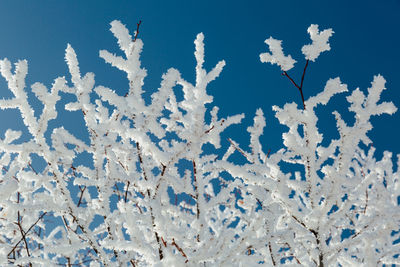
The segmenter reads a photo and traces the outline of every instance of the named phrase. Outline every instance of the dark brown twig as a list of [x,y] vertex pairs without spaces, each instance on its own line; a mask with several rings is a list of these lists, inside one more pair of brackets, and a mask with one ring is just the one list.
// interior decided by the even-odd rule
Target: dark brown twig
[[182,256],[186,258],[186,259],[185,263],[189,262],[188,261],[187,255],[185,253],[182,249],[182,248],[179,247],[175,241],[173,237],[172,241],[173,239],[172,245],[175,246],[182,255]]
[[269,242],[268,245],[269,250],[273,266],[276,266],[276,264],[273,254],[272,249],[271,242]]
[[21,224],[22,218],[21,220],[20,212],[18,211],[17,215],[18,219],[17,217],[17,223],[16,223],[20,231],[22,238],[23,242],[24,240],[26,251],[29,258],[30,256],[30,254],[27,240],[26,239],[26,234],[23,229]]
[[266,163],[267,159],[268,159],[271,152],[271,150],[270,148],[265,156],[264,163]]
[[283,71],[282,75],[287,77],[291,82],[299,91],[300,92],[303,105],[303,107],[304,111],[306,107],[305,104],[304,96],[303,91],[303,84],[306,71],[308,66],[309,60],[307,60],[304,68],[301,80],[300,86],[290,77],[286,71]]
[[[155,218],[151,204],[149,207],[152,224],[156,240],[159,245],[159,258],[161,261],[164,257],[162,249],[162,244],[161,246],[160,238],[157,231],[156,230]],[[143,178],[147,181],[148,181],[147,175],[146,174],[141,153],[140,146],[139,142],[136,142],[137,152],[139,160],[139,164],[143,174]],[[147,195],[150,200],[151,198],[151,196],[150,189],[147,189]]]
[[[141,155],[140,146],[139,142],[136,142],[136,144],[138,155],[140,166],[140,167],[142,170],[143,176],[146,181],[148,181],[148,180],[143,164],[143,160]],[[149,194],[149,191],[148,192]],[[150,195],[149,196],[150,198]]]
[[86,186],[83,186],[83,190],[81,186],[79,186],[80,192],[81,192],[79,200],[77,206],[78,207],[82,204],[82,200],[85,189],[86,191]]
[[161,176],[164,176],[166,168],[167,167],[163,164],[161,164],[162,166]]
[[38,173],[33,167],[30,162],[28,164],[29,166],[33,171],[37,176],[38,174]]
[[270,154],[271,150],[270,148],[267,153],[266,158],[268,158]]
[[133,42],[135,42],[138,36],[139,32],[139,28],[142,21],[141,20],[137,23],[137,27],[135,35]]
[[76,169],[72,164],[70,168],[72,169],[72,174],[75,178],[76,176]]
[[[3,166],[2,168],[7,174],[8,170],[8,169]],[[12,179],[13,177],[16,181],[20,181],[15,177],[17,176],[12,176]]]
[[205,134],[208,134],[213,128],[214,130],[214,124],[211,128],[205,131]]
[[285,70],[282,74],[282,75],[287,77],[291,82],[294,86],[300,90],[300,86],[298,86],[296,82],[288,75],[286,71]]
[[[192,162],[193,166],[194,186],[195,195],[196,205],[196,216],[198,220],[200,216],[199,198],[199,195],[197,179],[197,173],[195,161],[193,160]],[[197,241],[200,242],[200,236],[198,233],[197,237]]]
[[124,202],[126,203],[127,202],[128,188],[129,190],[130,180],[129,182],[128,180],[127,185],[124,196]]
[[140,213],[141,214],[142,214],[142,210],[138,204],[136,202],[136,207],[137,207]]
[[263,206],[261,201],[257,198],[256,197],[257,202],[261,207],[263,210]]
[[116,189],[116,192],[118,196],[118,202],[121,198],[119,189],[116,182],[115,185],[114,185]]
[[164,246],[167,247],[167,243],[166,242],[163,238],[164,237],[161,237],[161,241],[162,241]]
[[301,80],[300,88],[303,88],[303,83],[307,67],[308,67],[309,60],[307,60],[304,68]]
[[198,220],[200,215],[199,201],[199,197],[197,181],[197,173],[195,161],[194,160],[192,161],[193,167],[194,184],[195,197],[196,199],[196,204],[197,213],[196,215]]
[[365,192],[366,196],[366,203],[364,208],[363,213],[366,214],[366,212],[368,204],[368,190],[367,188]]
[[[25,238],[26,234],[28,234],[35,225],[45,216],[47,212],[43,212],[45,213],[41,214],[34,224],[31,225],[25,233],[24,231],[24,236]],[[16,248],[17,248],[17,246],[23,241],[22,237],[14,246],[12,250],[8,253],[8,258],[10,255],[10,254],[14,253]],[[18,212],[18,216],[19,218],[19,214]]]
[[227,140],[230,142],[231,146],[246,158],[249,162],[253,163],[254,162],[250,159],[248,157],[245,152],[236,145],[232,140],[233,139],[228,138]]

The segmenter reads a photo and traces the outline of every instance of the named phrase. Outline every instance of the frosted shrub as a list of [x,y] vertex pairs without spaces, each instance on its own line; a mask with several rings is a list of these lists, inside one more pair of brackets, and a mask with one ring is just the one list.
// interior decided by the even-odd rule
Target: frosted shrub
[[[65,57],[71,76],[71,84],[63,77],[56,78],[50,89],[38,82],[30,86],[36,98],[44,105],[40,115],[36,115],[26,92],[25,80],[28,70],[27,61],[18,61],[13,71],[8,59],[0,60],[0,70],[14,96],[0,101],[0,109],[18,109],[31,136],[26,142],[21,140],[22,131],[7,130],[0,142],[0,161],[2,172],[0,187],[1,212],[0,217],[0,266],[8,266],[170,266],[243,266],[296,264],[305,266],[342,265],[376,265],[398,263],[400,212],[397,199],[400,194],[399,173],[393,171],[391,154],[387,151],[380,161],[376,160],[367,133],[372,127],[369,121],[372,115],[391,114],[397,110],[392,103],[378,103],[385,81],[382,76],[375,76],[367,96],[357,89],[346,97],[356,120],[353,126],[347,125],[338,112],[334,113],[340,138],[322,147],[323,134],[319,132],[314,107],[326,104],[333,95],[349,91],[338,78],[328,80],[323,92],[305,101],[303,94],[303,82],[308,63],[330,48],[328,42],[333,30],[319,32],[317,24],[308,29],[312,43],[303,47],[306,62],[300,86],[287,73],[297,62],[290,56],[285,56],[280,41],[270,38],[265,41],[272,53],[260,54],[261,61],[277,65],[301,93],[303,106],[300,110],[293,102],[282,107],[273,107],[280,122],[290,129],[283,134],[284,148],[274,153],[265,154],[259,139],[266,124],[262,110],[257,110],[253,126],[248,128],[250,135],[250,152],[229,138],[230,145],[226,153],[216,154],[203,147],[208,144],[221,151],[221,133],[230,125],[240,123],[243,114],[220,119],[217,106],[209,110],[204,106],[213,100],[206,90],[208,84],[218,77],[225,64],[222,60],[208,73],[204,68],[204,36],[200,33],[195,40],[196,74],[195,84],[186,81],[176,69],[170,69],[163,75],[161,85],[151,96],[151,101],[144,101],[142,87],[147,71],[139,64],[143,44],[136,34],[133,38],[119,21],[112,21],[111,29],[124,56],[115,55],[105,50],[100,51],[100,57],[113,66],[126,73],[129,84],[129,91],[123,97],[111,89],[96,84],[94,73],[81,74],[76,53],[71,46],[67,46]],[[50,128],[48,122],[57,118],[56,105],[64,94],[75,96],[75,101],[64,105],[66,111],[82,113],[90,140],[85,142],[62,127]],[[280,166],[282,162],[303,166],[303,171],[293,173]],[[238,150],[248,163],[240,165],[230,158]],[[183,99],[179,102],[175,93],[182,89]],[[83,155],[91,159],[83,163],[77,159]],[[44,137],[50,130],[50,138]]]

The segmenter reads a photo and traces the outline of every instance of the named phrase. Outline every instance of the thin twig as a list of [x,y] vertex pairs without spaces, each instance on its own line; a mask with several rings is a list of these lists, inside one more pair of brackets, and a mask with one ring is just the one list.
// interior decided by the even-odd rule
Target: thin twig
[[270,148],[267,153],[266,158],[268,158],[270,154],[271,150]]
[[309,60],[307,60],[305,65],[301,79],[301,80],[300,86],[291,78],[285,70],[282,74],[282,75],[287,77],[291,82],[299,91],[300,92],[303,106],[304,111],[306,107],[305,104],[304,96],[303,91],[303,84],[305,76],[306,71],[308,66]]
[[270,148],[265,156],[264,163],[266,163],[267,159],[268,159],[271,152],[271,150]]
[[197,181],[197,173],[195,161],[194,160],[192,161],[193,167],[194,184],[195,195],[196,201],[196,205],[197,213],[196,215],[198,220],[200,215],[199,200],[198,188]]
[[162,166],[161,176],[164,176],[166,168],[167,167],[163,164],[161,164]]
[[167,243],[166,242],[163,238],[164,237],[161,237],[161,241],[162,241],[165,247],[167,247]]
[[118,189],[117,183],[115,183],[115,187],[117,191],[118,198],[118,202],[121,198],[120,195],[119,187]]
[[[7,174],[8,170],[8,169],[3,166],[2,168]],[[16,181],[20,181],[15,177],[17,176],[12,176],[12,179],[13,177]]]
[[253,161],[248,158],[248,154],[247,156],[246,153],[241,149],[229,138],[227,140],[229,141],[232,147],[240,153],[251,163],[253,163]]
[[[45,216],[47,212],[45,212],[41,214],[34,224],[31,225],[25,233],[25,235],[30,232],[33,227]],[[14,246],[12,250],[8,253],[8,258],[10,255],[11,254],[15,252],[15,250],[20,243],[21,242],[23,241],[22,237]]]
[[[151,204],[149,206],[151,221],[152,221],[152,225],[156,240],[159,246],[159,258],[161,261],[164,257],[161,244],[159,235],[157,231],[156,230],[155,218]],[[143,176],[146,181],[148,181],[143,162],[143,159],[141,155],[140,145],[139,142],[136,142],[137,151],[141,170],[142,170]],[[151,199],[150,189],[147,189],[147,196]]]
[[130,181],[128,181],[127,184],[126,191],[125,189],[124,202],[126,203],[127,202],[128,188],[129,190]]
[[135,35],[133,42],[135,42],[138,36],[139,32],[139,28],[142,21],[140,19],[138,23],[137,22],[137,27]]
[[366,214],[366,212],[368,204],[368,190],[367,188],[365,192],[366,196],[366,203],[364,208],[363,213]]
[[188,258],[184,251],[183,252],[182,248],[179,247],[175,241],[173,237],[172,241],[173,239],[172,245],[175,246],[182,255],[182,256],[186,258],[185,264],[186,263],[188,262]]
[[23,229],[21,223],[21,219],[20,212],[18,211],[17,215],[18,219],[17,217],[17,223],[16,223],[19,228],[22,238],[25,244],[26,249],[28,257],[30,257],[30,254],[27,240],[26,239],[26,234]]
[[269,241],[268,246],[269,250],[271,258],[271,259],[273,266],[276,266],[276,263],[273,255],[271,243]]
[[142,214],[142,210],[138,204],[139,203],[136,203],[136,207],[137,207],[140,213],[141,214]]
[[261,201],[257,198],[256,197],[257,202],[261,207],[262,210],[263,208],[263,206]]
[[[142,156],[141,157],[140,145],[138,141],[136,144],[136,145],[138,153],[139,163],[140,163],[140,167],[142,170],[143,176],[146,181],[148,181],[148,179],[144,168]],[[149,191],[148,192],[149,194]],[[150,198],[150,195],[149,196]]]
[[28,164],[29,166],[33,171],[37,176],[38,174],[38,173],[33,167],[30,162]]
[[294,86],[300,90],[300,86],[298,86],[294,80],[288,75],[286,71],[285,70],[282,74],[282,75],[287,77],[292,83]]
[[77,206],[78,207],[82,204],[82,200],[85,189],[86,191],[86,186],[83,187],[83,190],[81,186],[79,186],[79,188],[81,192],[79,200]]
[[304,68],[301,80],[301,83],[300,88],[303,88],[303,83],[307,67],[308,67],[309,60],[307,60]]
[[[199,198],[198,186],[197,179],[197,172],[196,165],[194,160],[192,160],[193,167],[193,171],[194,181],[193,180],[195,194],[196,206],[196,216],[198,220],[200,216]],[[198,233],[197,237],[197,241],[200,242],[200,236]]]
[[213,128],[214,130],[214,124],[211,128],[205,131],[205,134],[208,134]]

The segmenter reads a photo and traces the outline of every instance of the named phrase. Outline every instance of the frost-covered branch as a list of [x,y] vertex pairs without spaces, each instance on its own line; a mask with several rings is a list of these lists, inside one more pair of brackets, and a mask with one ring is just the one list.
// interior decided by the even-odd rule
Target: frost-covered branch
[[[339,78],[329,79],[321,93],[307,99],[303,94],[303,84],[309,61],[314,61],[322,52],[330,50],[329,39],[333,32],[330,28],[319,33],[317,24],[307,29],[313,42],[302,49],[306,61],[300,83],[296,83],[287,72],[294,67],[295,60],[283,53],[282,42],[271,38],[265,40],[271,51],[260,55],[260,61],[279,65],[283,73],[301,93],[303,108],[291,103],[273,109],[279,122],[289,128],[283,135],[283,148],[275,152],[265,152],[260,138],[266,125],[263,110],[257,109],[253,125],[247,128],[250,138],[249,149],[231,139],[220,138],[227,127],[242,122],[243,114],[220,119],[218,107],[207,108],[213,100],[206,87],[219,76],[226,62],[220,61],[208,72],[204,67],[205,57],[204,36],[201,32],[195,39],[195,83],[185,80],[177,69],[166,70],[158,89],[153,90],[149,101],[144,99],[144,82],[147,72],[141,65],[142,40],[138,37],[140,20],[133,37],[121,22],[113,21],[110,28],[120,46],[121,56],[101,49],[99,56],[112,66],[127,74],[128,88],[115,90],[97,84],[93,73],[81,73],[77,53],[69,43],[64,54],[71,78],[57,77],[50,89],[40,83],[31,84],[32,91],[43,107],[39,112],[32,105],[25,82],[29,67],[26,61],[17,61],[14,71],[8,59],[0,60],[0,72],[14,96],[0,100],[0,109],[18,109],[29,134],[26,139],[21,131],[8,129],[0,141],[0,163],[2,176],[0,180],[0,266],[64,266],[275,266],[289,264],[306,266],[398,264],[400,214],[398,199],[400,194],[399,171],[395,171],[391,153],[386,151],[379,161],[367,135],[372,128],[370,121],[372,116],[395,113],[397,109],[391,102],[379,102],[385,86],[385,79],[379,75],[375,76],[367,94],[356,88],[346,98],[356,122],[350,126],[337,110],[333,114],[337,123],[338,139],[326,140],[319,127],[315,109],[328,103],[333,96],[348,93],[349,89]],[[82,118],[89,138],[74,136],[67,127],[54,127],[51,120],[59,120],[59,103],[66,94],[73,100],[62,107],[69,112],[77,112]],[[236,152],[247,160],[245,164],[239,164],[233,156]],[[183,97],[180,101],[175,92],[179,90]]]

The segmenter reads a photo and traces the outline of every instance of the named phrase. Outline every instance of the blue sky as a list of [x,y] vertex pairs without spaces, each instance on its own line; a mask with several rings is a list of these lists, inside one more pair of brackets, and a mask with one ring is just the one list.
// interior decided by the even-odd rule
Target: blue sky
[[[170,67],[178,68],[186,80],[194,81],[195,65],[193,42],[197,33],[203,32],[205,36],[206,67],[210,69],[221,59],[226,60],[227,65],[219,78],[209,86],[209,93],[214,96],[214,104],[220,107],[220,114],[224,116],[245,113],[246,117],[242,125],[233,127],[225,134],[247,146],[248,142],[246,128],[250,124],[257,108],[262,108],[266,116],[267,124],[262,141],[265,149],[271,148],[273,152],[282,147],[281,133],[284,129],[273,116],[271,106],[295,101],[300,105],[300,97],[296,89],[282,76],[278,67],[259,62],[259,54],[268,51],[263,41],[270,36],[282,40],[285,53],[291,54],[299,63],[288,73],[298,81],[305,62],[300,50],[303,45],[311,42],[306,31],[310,24],[320,24],[320,29],[331,28],[336,32],[331,39],[331,51],[323,53],[315,63],[310,64],[304,84],[304,93],[306,98],[320,92],[328,79],[338,77],[353,90],[358,87],[364,90],[369,87],[374,75],[381,73],[386,79],[388,90],[383,93],[383,101],[393,101],[396,106],[400,106],[400,83],[398,62],[400,62],[400,21],[398,17],[400,10],[400,0],[370,1],[230,1],[126,1],[122,0],[106,1],[52,1],[48,0],[32,1],[7,0],[0,2],[0,58],[6,57],[13,62],[19,59],[27,59],[29,63],[28,85],[38,81],[50,86],[55,77],[64,76],[70,79],[64,59],[64,52],[68,42],[73,46],[78,56],[82,72],[95,72],[97,85],[108,86],[123,94],[128,86],[124,76],[97,56],[100,49],[119,52],[114,38],[109,29],[109,23],[115,19],[121,20],[133,32],[138,21],[142,20],[139,36],[143,41],[142,65],[149,71],[144,86],[150,92],[158,87],[163,73]],[[369,133],[379,154],[386,149],[400,154],[400,141],[398,137],[400,117],[400,111],[392,116],[384,116],[373,119],[374,129]],[[334,98],[321,119],[320,125],[326,135],[335,137],[334,117],[330,114],[334,109],[344,110],[344,96]],[[8,128],[20,128],[18,112],[1,112],[0,136]],[[84,131],[71,114],[68,121],[62,122],[68,130],[79,134]],[[10,97],[4,79],[0,79],[0,97]]]

